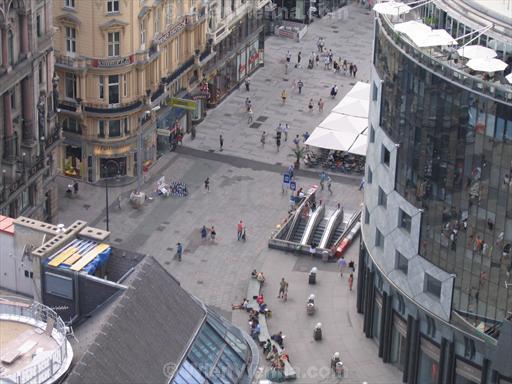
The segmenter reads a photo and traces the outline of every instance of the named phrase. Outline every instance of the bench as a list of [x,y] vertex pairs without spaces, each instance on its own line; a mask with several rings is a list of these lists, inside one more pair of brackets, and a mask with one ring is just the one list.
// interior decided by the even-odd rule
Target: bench
[[260,344],[264,344],[269,338],[270,340],[270,334],[268,330],[266,319],[265,315],[260,313],[258,316],[258,318],[260,326],[260,333],[258,337]]
[[[284,372],[285,380],[291,380],[296,379],[296,372],[287,359],[284,363]],[[271,340],[273,346],[274,345],[277,349],[279,354],[284,350],[279,346],[279,344],[273,340]]]
[[247,294],[248,306],[247,304],[248,309],[253,309],[258,310],[259,306],[256,301],[255,297],[257,297],[260,293],[261,283],[255,278],[251,278],[248,285]]

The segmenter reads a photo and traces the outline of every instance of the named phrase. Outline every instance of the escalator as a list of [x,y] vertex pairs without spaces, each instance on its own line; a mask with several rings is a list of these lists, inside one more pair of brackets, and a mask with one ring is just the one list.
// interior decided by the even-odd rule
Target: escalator
[[317,246],[319,244],[326,227],[328,220],[326,219],[322,219],[318,224],[312,237],[310,244],[314,244],[313,243]]
[[307,223],[308,219],[305,219],[301,216],[292,235],[290,239],[290,241],[297,243],[300,243]]
[[337,227],[331,236],[327,244],[327,248],[329,248],[333,246],[334,244],[339,238],[343,232],[345,228],[346,224],[342,222],[337,226]]

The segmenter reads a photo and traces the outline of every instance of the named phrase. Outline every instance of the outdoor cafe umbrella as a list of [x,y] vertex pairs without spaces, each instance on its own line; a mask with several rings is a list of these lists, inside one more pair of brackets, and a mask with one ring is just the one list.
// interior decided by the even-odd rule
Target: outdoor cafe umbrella
[[459,56],[464,57],[470,59],[478,59],[495,58],[497,54],[494,50],[483,46],[477,45],[467,45],[469,46],[464,46],[458,49],[457,52]]
[[434,29],[427,33],[417,33],[408,35],[418,47],[423,48],[439,46],[458,45],[457,41],[444,29]]
[[499,59],[493,58],[485,58],[481,59],[472,59],[468,61],[466,65],[470,68],[476,71],[483,72],[494,73],[492,72],[502,71],[507,68],[508,64]]
[[[350,97],[346,96],[337,106],[333,108],[332,112],[366,119],[368,118],[369,110],[369,103],[368,99],[365,101]],[[367,121],[364,125],[366,127],[367,125]]]
[[373,11],[374,11],[380,14],[391,16],[397,16],[408,13],[412,8],[406,4],[394,1],[387,1],[389,2],[378,3],[373,7]]
[[355,139],[357,137],[357,133],[349,132],[344,133],[331,130],[320,127],[317,127],[305,142],[306,145],[322,148],[335,150],[346,151]]
[[429,33],[432,31],[431,27],[425,24],[415,20],[395,24],[394,27],[395,31],[406,34],[408,36],[416,34],[420,34]]

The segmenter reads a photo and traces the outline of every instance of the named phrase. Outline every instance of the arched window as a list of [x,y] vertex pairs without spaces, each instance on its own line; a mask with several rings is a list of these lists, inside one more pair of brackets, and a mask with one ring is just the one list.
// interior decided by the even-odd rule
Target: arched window
[[9,29],[8,34],[8,47],[9,59],[9,63],[10,65],[14,65],[14,35],[11,29]]

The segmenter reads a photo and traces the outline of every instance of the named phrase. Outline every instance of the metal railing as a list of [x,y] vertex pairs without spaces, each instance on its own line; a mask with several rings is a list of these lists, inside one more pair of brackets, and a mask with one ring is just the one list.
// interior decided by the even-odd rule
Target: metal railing
[[67,330],[65,324],[55,311],[48,307],[40,303],[24,301],[17,297],[5,297],[0,297],[0,319],[12,321],[16,321],[34,326],[44,330],[48,321],[53,318],[54,324],[52,334],[53,340],[57,343],[58,347],[52,354],[45,359],[35,364],[33,364],[10,375],[6,375],[2,377],[2,381],[10,382],[11,381],[18,384],[36,384],[43,383],[49,379],[59,371],[68,357],[67,339],[66,338]]
[[389,18],[385,16],[378,16],[379,23],[390,41],[406,54],[422,65],[428,68],[437,75],[444,77],[453,82],[461,85],[485,96],[491,97],[512,105],[512,88],[508,86],[478,78],[465,72],[462,70],[441,61],[425,51],[423,51],[405,37],[394,30],[393,24]]

